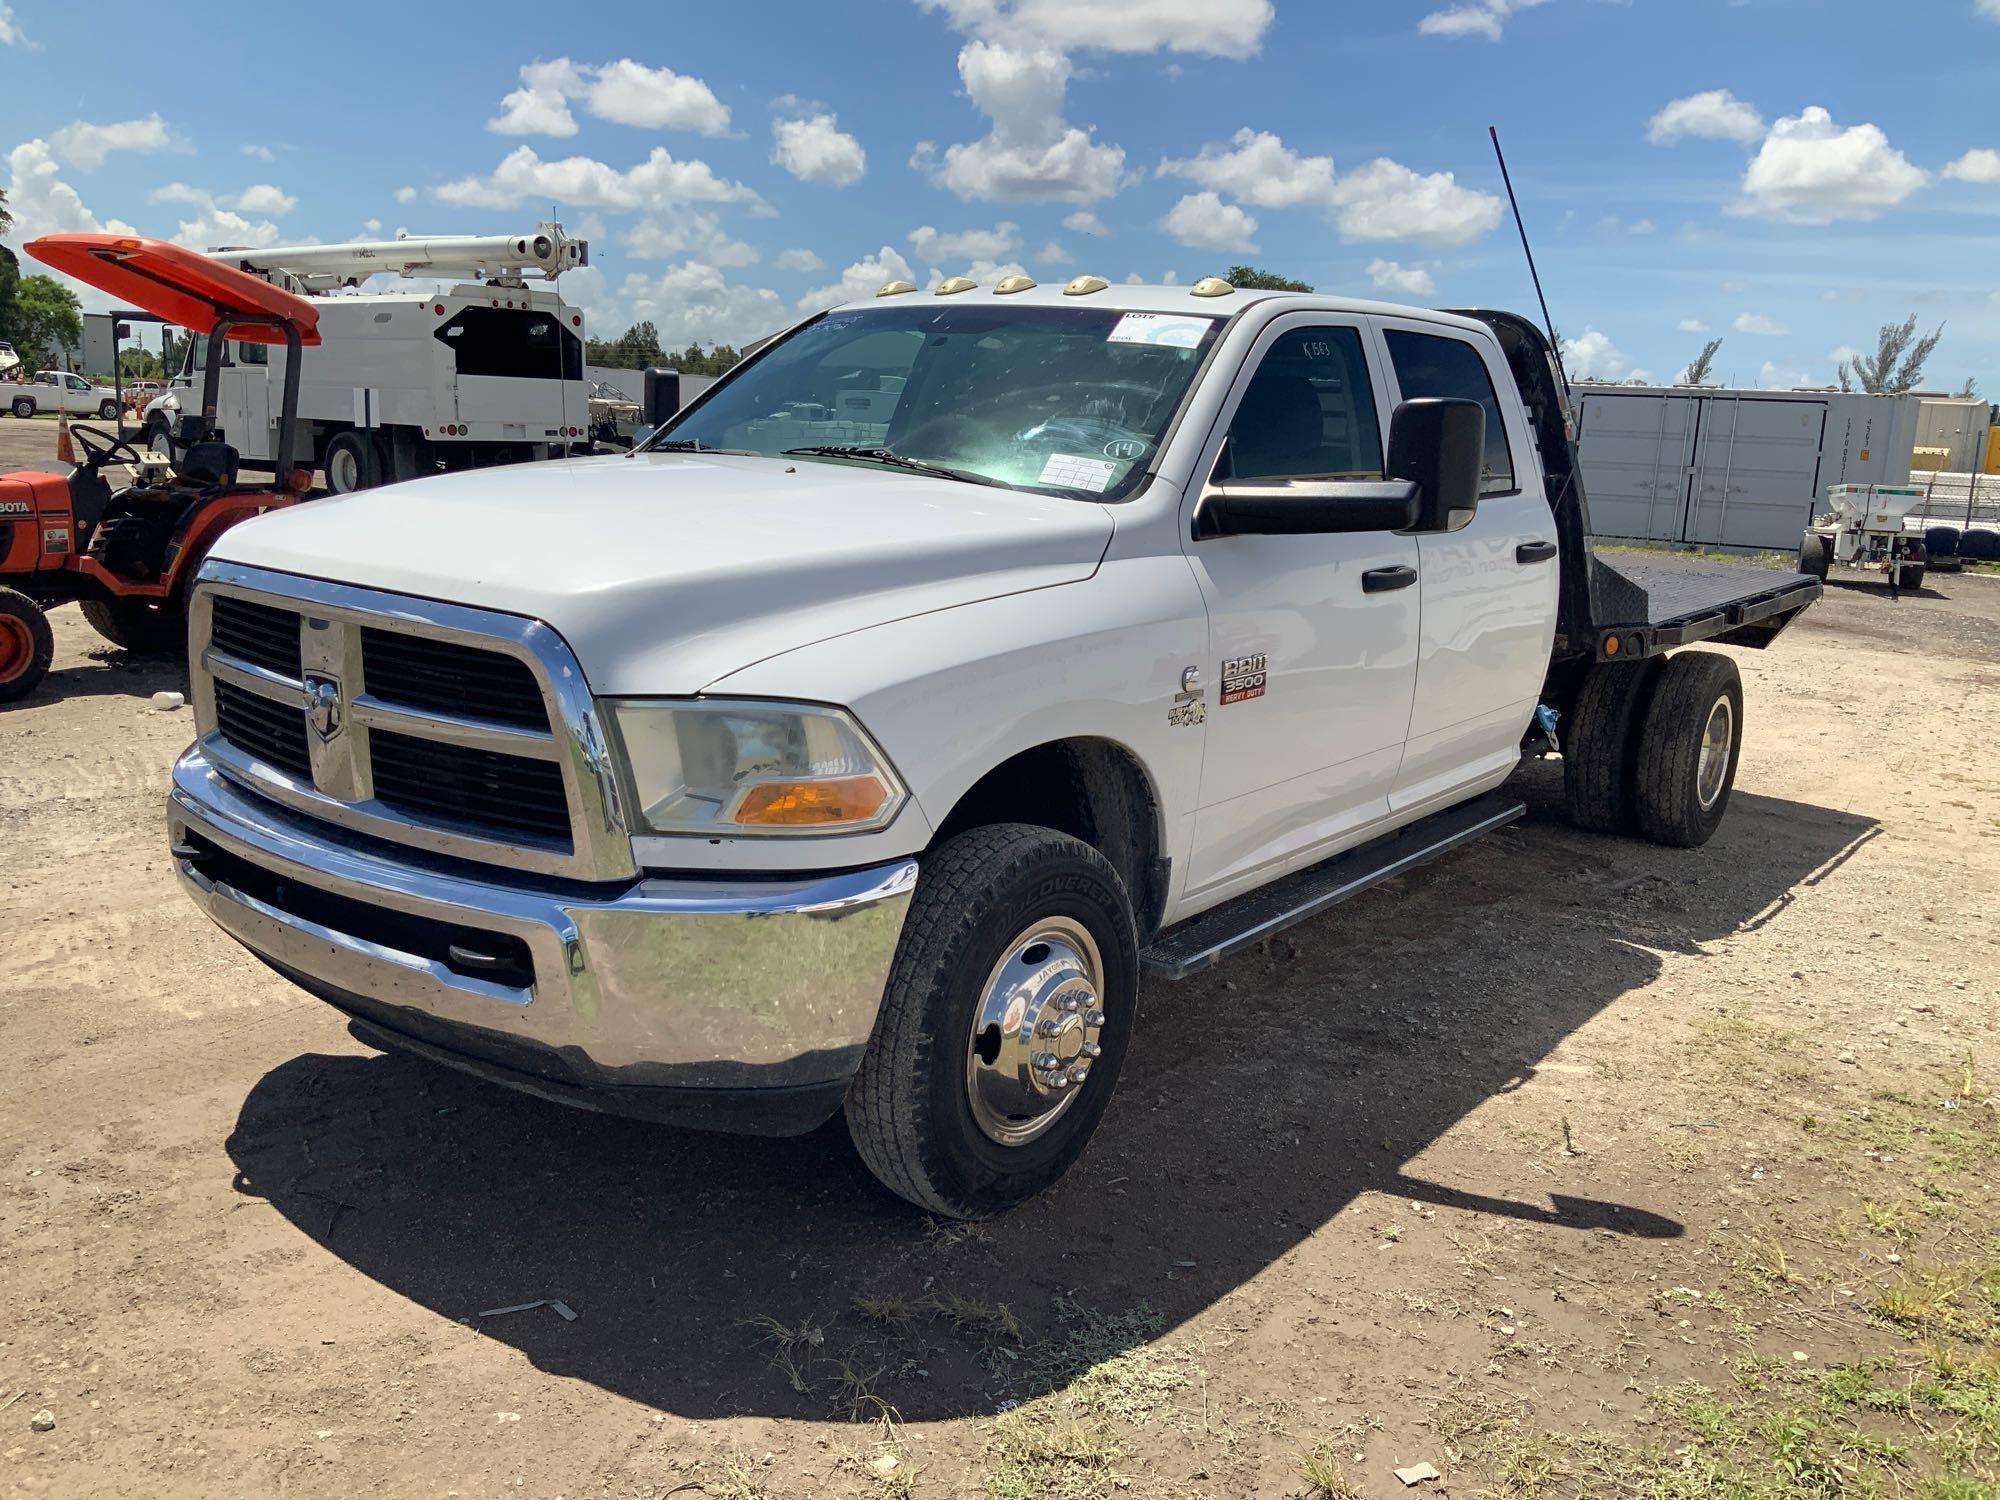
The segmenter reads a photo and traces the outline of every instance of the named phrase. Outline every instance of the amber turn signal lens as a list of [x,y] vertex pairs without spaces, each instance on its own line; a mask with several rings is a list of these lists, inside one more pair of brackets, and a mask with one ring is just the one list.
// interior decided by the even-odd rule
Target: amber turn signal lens
[[743,825],[780,826],[826,826],[869,821],[879,814],[890,797],[889,789],[874,775],[821,780],[769,782],[748,790],[733,819]]

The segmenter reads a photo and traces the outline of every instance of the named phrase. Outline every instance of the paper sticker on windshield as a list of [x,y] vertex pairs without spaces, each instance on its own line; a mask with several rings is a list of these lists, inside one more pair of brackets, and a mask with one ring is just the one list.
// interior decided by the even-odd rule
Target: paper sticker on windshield
[[1050,456],[1045,462],[1038,481],[1041,485],[1101,492],[1109,486],[1117,470],[1118,464],[1105,459],[1086,456],[1056,453]]
[[1196,348],[1212,325],[1212,320],[1205,317],[1180,316],[1145,312],[1130,312],[1123,315],[1107,337],[1107,342],[1132,343],[1175,348]]

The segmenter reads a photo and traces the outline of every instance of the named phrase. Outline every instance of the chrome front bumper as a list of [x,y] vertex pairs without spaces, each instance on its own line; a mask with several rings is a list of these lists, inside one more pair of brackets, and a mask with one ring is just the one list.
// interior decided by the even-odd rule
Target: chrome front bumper
[[195,747],[177,762],[169,805],[169,835],[179,880],[198,907],[262,960],[361,1021],[371,1034],[529,1091],[587,1107],[776,1135],[814,1127],[835,1110],[873,1029],[918,867],[913,859],[835,875],[719,880],[643,878],[609,889],[529,876],[507,879],[470,873],[468,865],[386,846],[289,811],[236,786]]

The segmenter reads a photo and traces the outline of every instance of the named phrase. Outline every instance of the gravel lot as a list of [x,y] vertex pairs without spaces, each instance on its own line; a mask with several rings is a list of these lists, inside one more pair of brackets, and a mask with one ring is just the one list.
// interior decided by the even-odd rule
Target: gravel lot
[[[191,725],[147,700],[185,682],[179,664],[124,657],[59,609],[55,668],[41,692],[0,714],[0,1286],[0,1487],[16,1495],[1089,1496],[1718,1493],[1733,1474],[1800,1496],[1901,1491],[2000,1474],[2000,1113],[2000,940],[2000,579],[1939,576],[1920,598],[1840,586],[1768,652],[1742,651],[1749,733],[1732,815],[1710,847],[1690,853],[1584,835],[1561,822],[1558,766],[1523,768],[1527,821],[1186,985],[1148,987],[1120,1098],[1093,1148],[1060,1188],[1006,1219],[971,1229],[932,1222],[875,1188],[835,1127],[795,1143],[706,1137],[562,1110],[357,1044],[336,1014],[274,977],[198,917],[174,889],[161,828],[164,778]],[[0,467],[28,457],[41,425],[0,420]],[[1406,1492],[1390,1470],[1423,1461],[1443,1476]]]

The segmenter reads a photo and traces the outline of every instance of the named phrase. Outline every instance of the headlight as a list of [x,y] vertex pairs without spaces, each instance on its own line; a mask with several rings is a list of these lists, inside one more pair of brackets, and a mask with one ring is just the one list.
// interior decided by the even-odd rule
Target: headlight
[[906,796],[892,769],[853,720],[839,709],[801,705],[715,700],[608,700],[605,704],[622,748],[638,828],[661,834],[750,835],[861,832],[886,826]]

